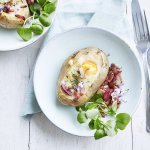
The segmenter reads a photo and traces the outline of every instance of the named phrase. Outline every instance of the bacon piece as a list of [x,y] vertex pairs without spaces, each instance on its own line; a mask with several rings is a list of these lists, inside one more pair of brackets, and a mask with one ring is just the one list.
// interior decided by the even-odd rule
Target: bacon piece
[[4,5],[9,5],[9,6],[13,3],[10,1],[6,2],[5,1]]
[[115,65],[116,64],[111,64],[111,66],[110,66],[108,74],[106,79],[102,85],[103,86],[108,85],[110,89],[111,88],[114,89],[119,87],[121,85],[122,81],[121,72],[120,68]]
[[81,95],[76,91],[74,91],[75,100],[78,100],[79,99]]
[[28,5],[24,5],[20,6],[20,8],[26,8],[27,6]]
[[10,14],[10,12],[14,12],[13,8],[12,10],[11,8],[9,11]]
[[10,6],[6,5],[3,7],[3,12],[8,13],[9,13],[10,9]]
[[[108,75],[107,75],[106,79],[102,85],[100,86],[99,93],[101,93],[106,104],[107,105],[111,105],[112,103],[112,98],[111,94],[112,94],[114,90],[120,87],[122,83],[121,71],[119,67],[118,68],[115,64],[111,64],[110,68],[109,69]],[[116,99],[119,107],[120,103],[119,99]]]
[[110,69],[110,71],[111,69],[116,76],[118,73],[122,73],[121,72],[120,68],[115,65],[116,64],[111,64]]
[[9,2],[5,2],[3,8],[0,8],[0,11],[2,11],[6,13],[14,12],[13,8],[12,10],[11,8],[12,2],[10,0]]
[[114,90],[112,89],[107,88],[107,89],[104,90],[103,97],[106,104],[107,105],[109,105],[111,101],[112,98],[111,95]]
[[34,2],[34,0],[27,0],[28,5],[29,4],[33,4]]
[[113,71],[109,71],[107,78],[107,81],[110,82],[113,80],[114,76],[114,75]]
[[15,16],[20,19],[25,20],[25,17],[18,14],[15,15]]
[[69,88],[68,90],[62,83],[61,88],[66,94],[67,94],[71,96],[72,96],[72,93]]

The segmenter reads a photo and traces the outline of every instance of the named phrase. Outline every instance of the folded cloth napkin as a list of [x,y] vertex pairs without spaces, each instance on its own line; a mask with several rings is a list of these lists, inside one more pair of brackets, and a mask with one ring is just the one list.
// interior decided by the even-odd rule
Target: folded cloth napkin
[[[131,30],[127,17],[127,5],[129,4],[130,7],[131,0],[91,0],[70,0],[68,1],[64,0],[60,0],[60,4],[57,17],[56,18],[53,26],[47,36],[43,45],[44,45],[48,42],[50,38],[56,34],[75,27],[83,26],[88,25],[86,26],[99,27],[105,29],[114,33],[118,35],[128,42],[129,39],[131,39]],[[25,99],[24,104],[21,110],[21,115],[24,116],[31,115],[35,113],[41,112],[41,110],[36,100],[35,93],[34,95],[33,80],[33,73],[32,73],[25,95]]]

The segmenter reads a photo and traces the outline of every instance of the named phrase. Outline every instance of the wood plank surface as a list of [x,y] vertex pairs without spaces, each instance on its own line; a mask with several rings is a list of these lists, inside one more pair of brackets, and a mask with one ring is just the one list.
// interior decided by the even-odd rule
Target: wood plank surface
[[82,149],[89,150],[99,150],[97,149],[104,150],[110,150],[108,149],[117,150],[132,150],[132,140],[131,123],[128,127],[125,132],[121,132],[116,136],[112,137],[108,137],[100,140],[94,140],[94,138],[90,137],[91,138],[80,137],[74,136],[67,133],[66,133],[53,125],[45,116],[43,113],[39,113],[39,114],[34,115],[31,120],[30,133],[30,149],[33,150],[47,150],[49,147],[49,149],[60,150],[68,150],[66,149],[75,150],[84,150]]
[[35,60],[37,54],[39,49],[38,48],[41,43],[41,41],[35,45],[33,45],[28,47],[21,50],[14,51],[8,52],[0,52],[0,150],[27,150],[28,148],[29,136],[29,120],[22,117],[20,117],[20,113],[23,103],[26,86],[29,80],[31,69]]

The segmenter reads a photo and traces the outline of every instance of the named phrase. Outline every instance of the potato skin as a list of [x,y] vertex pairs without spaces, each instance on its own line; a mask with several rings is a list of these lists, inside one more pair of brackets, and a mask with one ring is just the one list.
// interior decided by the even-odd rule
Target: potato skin
[[[24,21],[24,20],[15,16],[16,14],[21,16],[25,17],[25,19],[29,17],[29,11],[28,4],[27,6],[26,0],[11,0],[11,2],[10,0],[11,4],[16,4],[16,6],[18,5],[20,9],[18,9],[13,6],[13,8],[12,9],[16,11],[7,13],[3,11],[0,12],[0,26],[4,28],[11,29],[19,28],[23,25]],[[22,6],[26,6],[28,7],[22,8],[20,7]],[[12,7],[11,5],[10,8]]]
[[[88,101],[90,100],[90,99],[98,89],[102,83],[103,83],[106,78],[108,73],[109,65],[107,57],[105,53],[99,49],[94,47],[88,47],[90,48],[85,48],[80,50],[71,56],[66,59],[61,68],[57,85],[57,96],[60,102],[65,105],[78,106],[80,106],[84,104]],[[78,61],[78,59],[86,55],[88,53],[90,53],[92,55],[94,52],[97,56],[98,54],[99,62],[99,66],[98,66],[100,70],[97,77],[89,88],[79,99],[75,100],[74,101],[74,97],[67,94],[63,91],[61,87],[61,83],[64,78],[66,75],[66,73],[70,66],[69,63],[69,62],[72,58],[74,61]]]

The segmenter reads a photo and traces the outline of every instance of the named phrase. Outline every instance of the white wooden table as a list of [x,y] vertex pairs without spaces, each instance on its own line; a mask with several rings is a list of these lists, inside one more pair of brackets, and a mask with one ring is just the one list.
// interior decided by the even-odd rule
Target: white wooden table
[[43,113],[39,113],[35,115],[29,120],[19,116],[24,99],[25,88],[26,88],[30,75],[33,65],[38,53],[39,49],[40,42],[28,47],[21,50],[14,51],[10,52],[0,52],[0,150],[65,150],[69,149],[74,150],[128,150],[150,150],[150,134],[147,133],[145,129],[145,101],[143,97],[139,106],[130,123],[125,131],[121,132],[116,136],[95,141],[93,138],[86,138],[74,136],[66,133],[62,131],[56,127],[47,119]]

